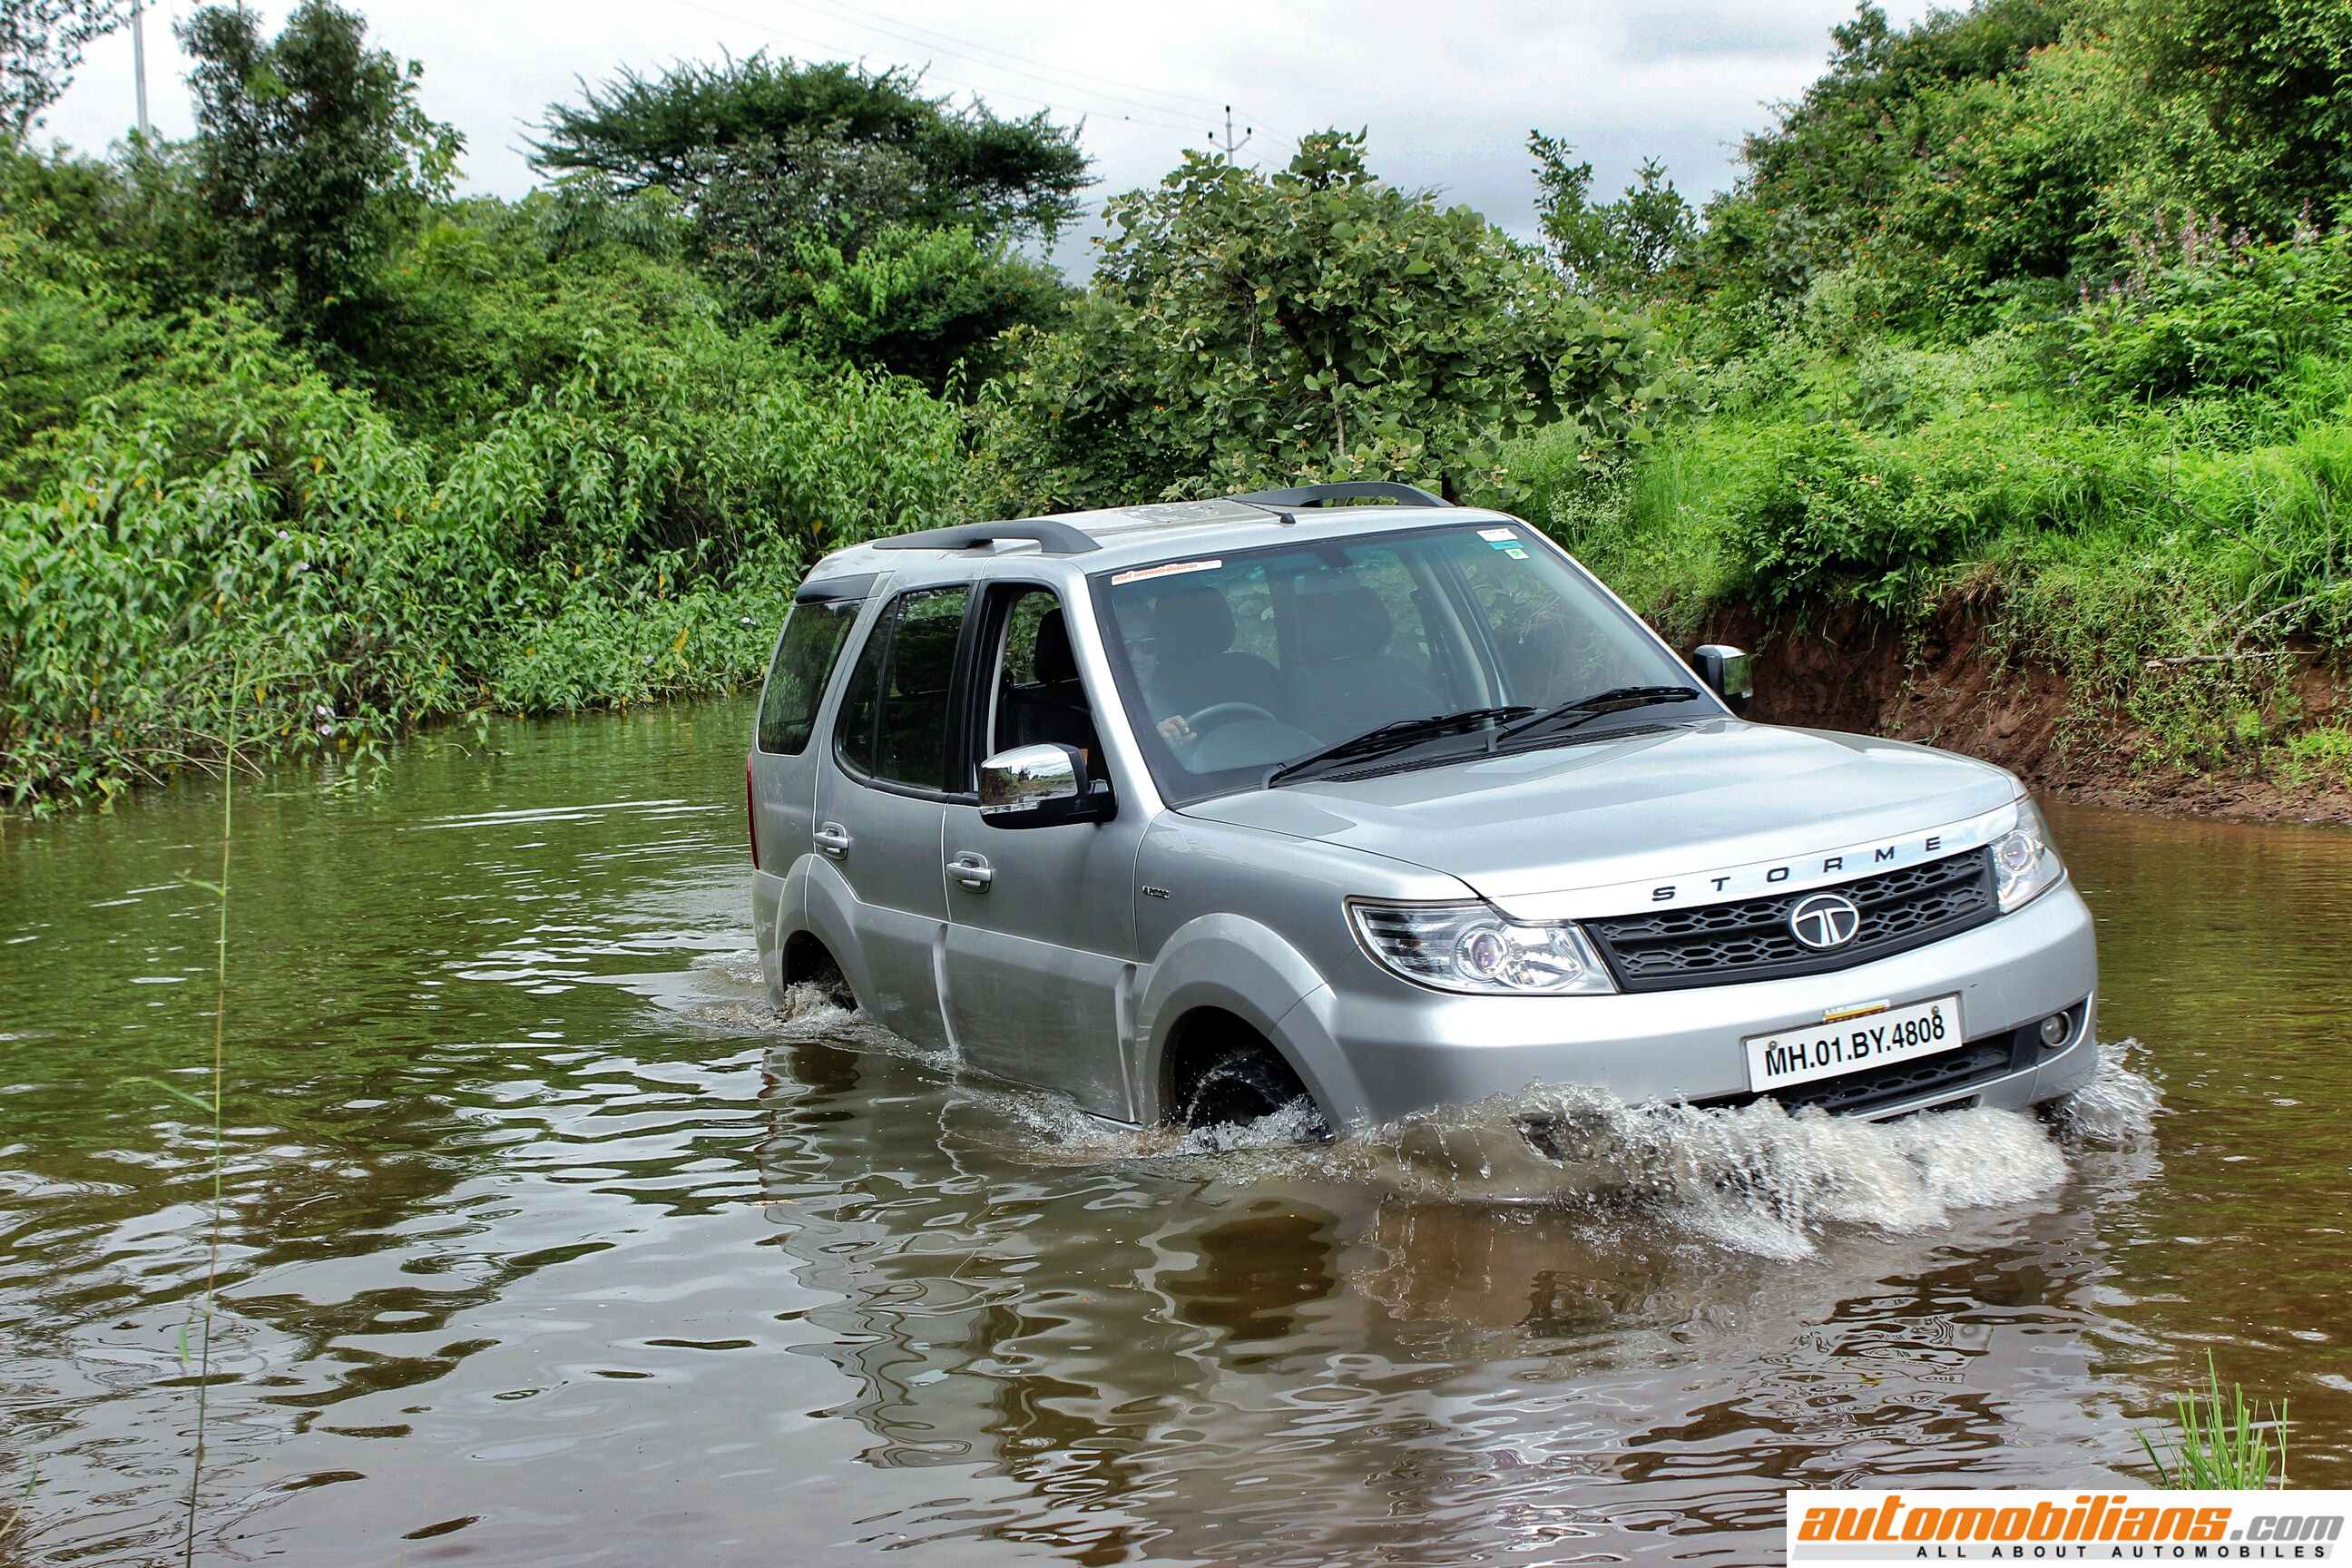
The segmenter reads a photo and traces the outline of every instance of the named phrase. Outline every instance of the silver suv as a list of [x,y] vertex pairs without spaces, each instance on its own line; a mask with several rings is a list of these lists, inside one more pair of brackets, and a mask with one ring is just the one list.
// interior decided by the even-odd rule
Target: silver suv
[[902,1037],[1126,1122],[1230,1123],[1290,1107],[1302,1131],[1339,1131],[1540,1085],[1598,1085],[1625,1099],[1729,1106],[1760,1099],[1875,1117],[1968,1104],[2021,1109],[2081,1085],[2095,1068],[2093,921],[2017,778],[1998,768],[1910,743],[1747,722],[1748,658],[1716,645],[1681,659],[1597,580],[1530,525],[1391,483],[1354,483],[938,530],[858,545],[823,559],[796,595],[762,692],[747,773],[756,934],[770,992],[823,981]]

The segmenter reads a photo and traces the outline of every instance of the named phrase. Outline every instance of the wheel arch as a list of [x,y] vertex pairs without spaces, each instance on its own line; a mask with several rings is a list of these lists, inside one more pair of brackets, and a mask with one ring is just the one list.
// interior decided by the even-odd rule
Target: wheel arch
[[1265,1041],[1297,1077],[1334,1130],[1360,1120],[1365,1099],[1353,1068],[1320,1022],[1319,1010],[1299,1005],[1327,985],[1312,963],[1268,927],[1242,916],[1220,913],[1196,919],[1172,934],[1150,973],[1139,1010],[1137,1034],[1141,1051],[1135,1078],[1140,1119],[1149,1123],[1167,1120],[1178,1078],[1190,1053],[1230,1041],[1238,1027]]

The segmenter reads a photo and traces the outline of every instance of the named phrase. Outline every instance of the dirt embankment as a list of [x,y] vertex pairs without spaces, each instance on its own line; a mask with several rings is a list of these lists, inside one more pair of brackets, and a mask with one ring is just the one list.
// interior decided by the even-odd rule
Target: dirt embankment
[[[1947,605],[1916,637],[1851,614],[1806,628],[1775,628],[1751,615],[1733,613],[1716,618],[1711,635],[1754,653],[1755,717],[1761,721],[1864,732],[1934,744],[2006,765],[2038,789],[2084,802],[2176,814],[2242,819],[2352,823],[2352,791],[2339,782],[2291,785],[2244,767],[2202,772],[2151,763],[2150,738],[2127,720],[2086,716],[2064,677],[2047,668],[2014,662],[1990,638],[1975,606]],[[2352,722],[2352,684],[2311,652],[2297,653],[2294,680],[2301,713],[2311,721]]]

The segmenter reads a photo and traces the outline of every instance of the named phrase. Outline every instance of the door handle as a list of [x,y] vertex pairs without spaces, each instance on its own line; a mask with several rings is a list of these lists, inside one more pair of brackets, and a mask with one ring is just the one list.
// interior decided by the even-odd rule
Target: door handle
[[983,857],[967,852],[949,860],[948,869],[951,877],[969,889],[977,892],[985,892],[993,881],[993,871]]
[[812,842],[819,850],[836,859],[845,858],[852,843],[851,836],[842,825],[836,822],[827,822],[816,826],[812,835]]

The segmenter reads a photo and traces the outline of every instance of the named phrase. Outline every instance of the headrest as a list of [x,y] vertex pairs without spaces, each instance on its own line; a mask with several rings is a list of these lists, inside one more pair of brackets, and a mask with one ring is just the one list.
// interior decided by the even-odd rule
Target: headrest
[[1062,608],[1057,605],[1045,612],[1039,621],[1034,640],[1034,658],[1035,679],[1041,683],[1059,683],[1076,680],[1077,669]]
[[1237,628],[1223,595],[1204,583],[1165,588],[1153,602],[1151,615],[1158,656],[1162,659],[1198,660],[1225,651],[1231,647]]
[[1353,585],[1325,592],[1300,595],[1297,601],[1302,660],[1310,663],[1377,657],[1386,648],[1392,632],[1391,620],[1377,592],[1368,587]]

